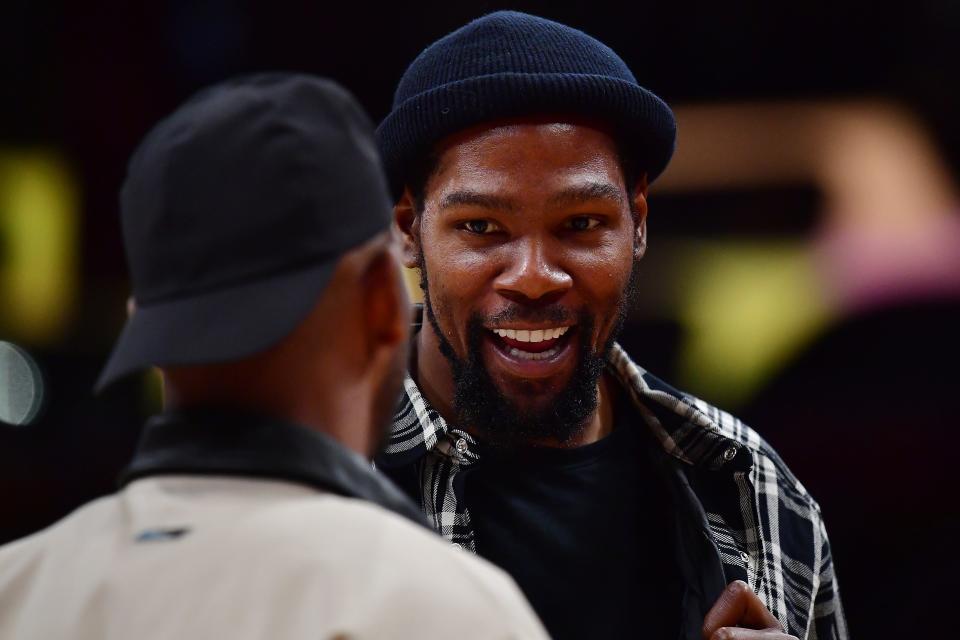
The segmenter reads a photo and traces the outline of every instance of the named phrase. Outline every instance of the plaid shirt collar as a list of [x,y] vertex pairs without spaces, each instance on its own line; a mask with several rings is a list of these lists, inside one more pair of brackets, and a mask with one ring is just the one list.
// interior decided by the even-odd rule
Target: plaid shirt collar
[[[751,445],[724,434],[715,411],[700,401],[673,388],[652,376],[633,362],[622,348],[615,343],[608,358],[607,369],[628,393],[634,405],[666,452],[686,464],[714,470],[746,471],[751,468],[752,455],[742,453],[742,449]],[[390,467],[408,464],[433,451],[450,457],[463,467],[477,462],[475,439],[463,429],[449,424],[430,404],[408,372],[404,382],[404,392],[394,419],[393,430],[379,463]]]

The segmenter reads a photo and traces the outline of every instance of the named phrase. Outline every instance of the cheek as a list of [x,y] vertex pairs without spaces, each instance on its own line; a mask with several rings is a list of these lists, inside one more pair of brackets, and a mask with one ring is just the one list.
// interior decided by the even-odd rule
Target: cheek
[[576,271],[574,275],[575,282],[579,282],[581,295],[589,312],[593,314],[595,323],[594,332],[595,342],[599,343],[604,341],[616,323],[624,300],[624,293],[628,286],[633,266],[633,243],[631,237],[628,242],[618,238],[610,242],[602,244],[578,256]]
[[586,285],[593,293],[592,297],[605,300],[618,295],[628,282],[633,263],[633,239],[621,233],[606,238],[593,246],[572,253],[572,260],[577,265],[575,268]]
[[482,259],[474,253],[444,242],[442,238],[425,240],[424,246],[429,248],[422,254],[427,273],[430,302],[439,325],[446,338],[461,351],[466,348],[466,339],[465,330],[471,314],[478,308],[483,296],[484,284],[486,280],[485,271],[488,267],[488,261]]
[[[492,278],[495,267],[494,255],[488,250],[478,250],[458,240],[457,234],[445,229],[438,229],[432,227],[424,229],[421,245],[430,280],[431,289],[442,289],[442,295],[449,299],[476,300],[487,282]],[[435,286],[435,282],[442,283],[439,287]]]

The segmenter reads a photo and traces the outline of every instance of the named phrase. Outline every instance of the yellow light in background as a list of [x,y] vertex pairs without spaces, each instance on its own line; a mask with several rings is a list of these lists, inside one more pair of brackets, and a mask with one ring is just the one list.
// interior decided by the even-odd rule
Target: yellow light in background
[[420,277],[419,270],[414,268],[404,268],[404,277],[407,289],[412,302],[423,302],[423,292],[420,286]]
[[764,381],[808,345],[832,318],[807,247],[798,242],[726,243],[691,243],[682,253],[687,286],[680,296],[680,318],[688,333],[681,349],[679,367],[682,387],[726,407],[734,408],[746,402]]
[[164,389],[163,378],[158,368],[151,368],[144,373],[141,378],[142,382],[141,391],[141,409],[145,415],[151,415],[162,411],[164,398]]
[[0,282],[0,331],[27,345],[46,345],[60,338],[70,319],[78,285],[77,247],[78,243],[78,205],[76,188],[66,164],[56,152],[41,150],[8,150],[0,150]]

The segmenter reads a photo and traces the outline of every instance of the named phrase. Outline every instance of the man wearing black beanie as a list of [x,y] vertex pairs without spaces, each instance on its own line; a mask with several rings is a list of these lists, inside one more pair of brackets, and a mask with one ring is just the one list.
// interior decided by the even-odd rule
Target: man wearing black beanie
[[735,638],[847,638],[826,532],[817,504],[759,435],[730,415],[671,387],[636,365],[615,341],[639,278],[638,264],[646,248],[647,189],[669,162],[675,143],[675,120],[667,104],[642,87],[614,51],[582,32],[554,22],[516,12],[496,12],[467,24],[423,50],[400,79],[392,110],[376,131],[395,200],[395,220],[403,238],[406,265],[420,268],[426,322],[418,323],[405,390],[380,467],[417,501],[433,526],[453,544],[487,558],[512,573],[554,637]]

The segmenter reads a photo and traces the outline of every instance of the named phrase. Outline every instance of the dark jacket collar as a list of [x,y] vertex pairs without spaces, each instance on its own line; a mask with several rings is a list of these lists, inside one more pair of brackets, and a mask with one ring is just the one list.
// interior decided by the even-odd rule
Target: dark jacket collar
[[121,486],[144,476],[177,474],[226,475],[277,479],[299,483],[344,496],[366,500],[423,525],[425,521],[421,511],[389,481],[373,469],[368,461],[324,434],[268,417],[205,410],[167,413],[152,417],[146,425],[133,460],[120,477]]

